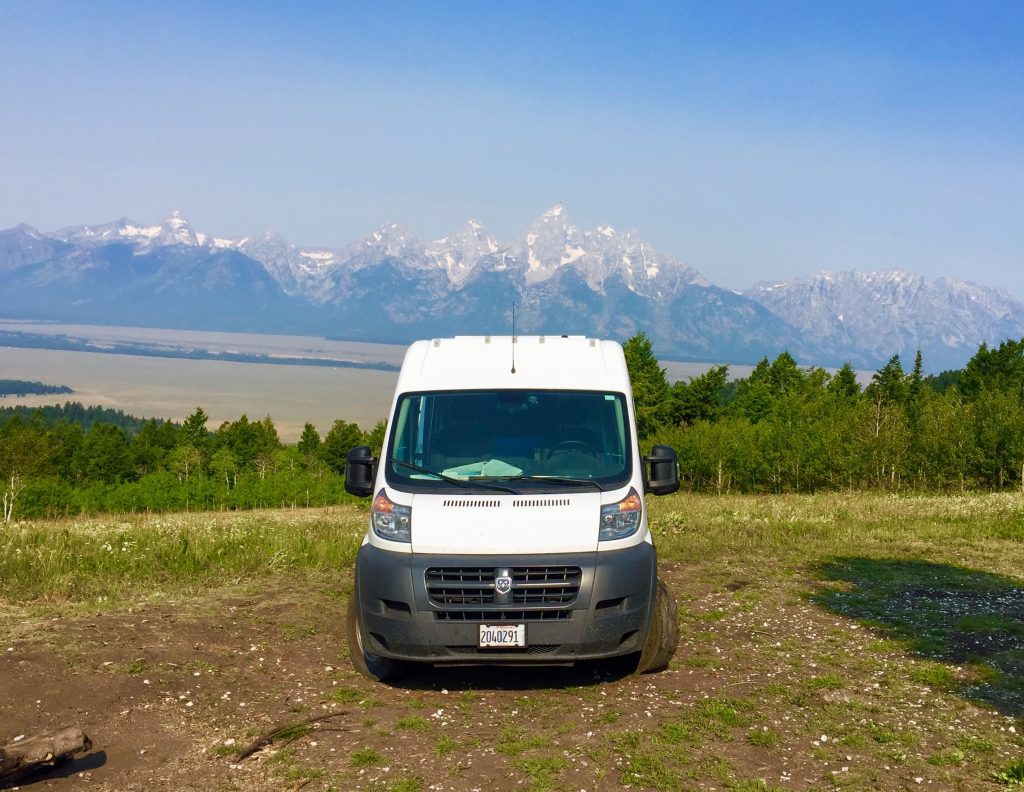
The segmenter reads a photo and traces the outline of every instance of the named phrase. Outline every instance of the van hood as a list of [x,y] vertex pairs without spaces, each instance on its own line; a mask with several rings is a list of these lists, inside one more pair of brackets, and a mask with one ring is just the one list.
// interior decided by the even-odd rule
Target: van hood
[[600,492],[588,493],[528,495],[478,494],[463,496],[431,494],[415,494],[412,503],[412,548],[413,553],[452,554],[520,554],[590,552],[597,550],[601,499]]

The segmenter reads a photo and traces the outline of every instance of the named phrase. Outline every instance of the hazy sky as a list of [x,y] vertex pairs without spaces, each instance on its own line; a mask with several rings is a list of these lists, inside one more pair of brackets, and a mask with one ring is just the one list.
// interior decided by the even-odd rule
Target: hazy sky
[[510,240],[553,203],[562,202],[576,225],[633,228],[654,247],[696,267],[715,283],[733,288],[822,270],[904,268],[930,276],[963,277],[1024,295],[1024,10],[1022,2],[797,2],[613,3],[371,2],[356,4],[31,2],[0,0],[0,228],[25,221],[42,229],[128,217],[153,223],[179,208],[199,230],[234,237],[274,228],[299,245],[341,246],[393,219],[427,240],[447,235],[473,215],[501,240]]

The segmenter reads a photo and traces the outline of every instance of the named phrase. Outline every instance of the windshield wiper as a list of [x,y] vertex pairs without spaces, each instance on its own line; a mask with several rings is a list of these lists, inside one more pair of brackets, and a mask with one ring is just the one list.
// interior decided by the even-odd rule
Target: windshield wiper
[[500,478],[512,481],[527,481],[548,482],[558,484],[581,485],[590,485],[595,487],[600,491],[605,492],[605,488],[596,481],[592,479],[560,477],[554,476],[541,476],[521,474]]
[[501,491],[513,494],[519,494],[518,491],[510,487],[474,480],[458,479],[424,467],[392,457],[389,462],[401,466],[422,474],[433,476],[448,483],[462,487],[470,487],[477,486]]

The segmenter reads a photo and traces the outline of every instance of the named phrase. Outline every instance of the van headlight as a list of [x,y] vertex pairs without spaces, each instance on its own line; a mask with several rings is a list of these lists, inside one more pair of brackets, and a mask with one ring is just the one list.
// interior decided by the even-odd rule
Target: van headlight
[[616,503],[601,506],[599,541],[607,541],[625,538],[635,533],[640,525],[643,503],[642,498],[632,487],[626,497]]
[[374,533],[379,537],[388,541],[403,542],[407,543],[411,542],[411,507],[402,505],[396,504],[387,497],[382,488],[374,499],[371,509],[371,523]]

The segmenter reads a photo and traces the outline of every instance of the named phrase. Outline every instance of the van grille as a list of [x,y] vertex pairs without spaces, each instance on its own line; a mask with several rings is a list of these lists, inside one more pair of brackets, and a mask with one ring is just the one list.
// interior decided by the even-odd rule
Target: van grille
[[[509,574],[512,579],[511,604],[529,608],[562,607],[572,604],[578,596],[582,574],[581,568],[577,566],[531,566],[510,568]],[[498,603],[495,585],[496,567],[431,567],[426,570],[425,577],[428,598],[433,605],[443,608],[464,608],[468,606],[490,606]]]

